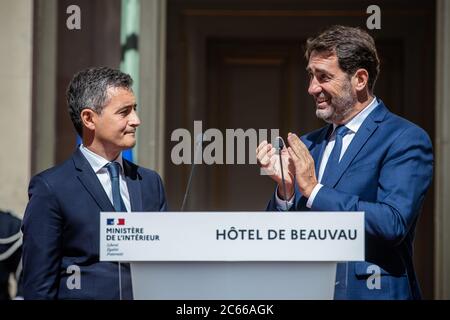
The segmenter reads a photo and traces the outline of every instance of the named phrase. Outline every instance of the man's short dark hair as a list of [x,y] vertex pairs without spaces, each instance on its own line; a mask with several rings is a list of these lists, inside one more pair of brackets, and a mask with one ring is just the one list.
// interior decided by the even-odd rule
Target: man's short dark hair
[[82,137],[82,130],[81,111],[87,108],[92,110],[101,115],[103,107],[108,103],[109,98],[107,92],[108,88],[123,88],[128,90],[132,90],[133,79],[129,75],[118,70],[106,67],[95,67],[83,70],[74,75],[67,89],[66,94],[70,118],[78,134]]
[[312,51],[334,53],[337,57],[340,68],[349,75],[353,75],[358,69],[362,68],[368,71],[369,76],[368,83],[369,90],[372,94],[380,69],[380,64],[374,40],[367,32],[359,28],[354,27],[340,26],[333,26],[314,37],[307,39],[306,46],[305,56],[308,62]]

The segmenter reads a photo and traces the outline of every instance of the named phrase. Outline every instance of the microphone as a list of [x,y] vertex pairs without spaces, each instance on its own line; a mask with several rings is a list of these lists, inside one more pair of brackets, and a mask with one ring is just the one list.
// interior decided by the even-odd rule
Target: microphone
[[194,158],[192,163],[187,185],[186,188],[182,204],[180,211],[184,211],[185,206],[187,201],[187,199],[190,189],[194,170],[196,161],[197,158],[199,153],[201,154],[203,142],[203,135],[204,134],[200,133],[196,136],[195,141],[195,147]]
[[284,199],[286,210],[287,211],[289,211],[287,196],[286,192],[286,188],[284,172],[282,159],[281,152],[285,145],[284,141],[282,137],[279,136],[276,138],[278,143],[277,146],[277,150],[278,150],[280,166],[281,172],[284,195]]

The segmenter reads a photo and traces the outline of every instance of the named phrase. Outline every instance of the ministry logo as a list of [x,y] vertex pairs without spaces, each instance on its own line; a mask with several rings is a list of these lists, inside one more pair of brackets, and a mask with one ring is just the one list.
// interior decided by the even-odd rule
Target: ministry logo
[[116,218],[118,219],[112,218],[108,218],[107,221],[107,225],[115,225],[124,226],[125,224],[125,219],[123,218]]

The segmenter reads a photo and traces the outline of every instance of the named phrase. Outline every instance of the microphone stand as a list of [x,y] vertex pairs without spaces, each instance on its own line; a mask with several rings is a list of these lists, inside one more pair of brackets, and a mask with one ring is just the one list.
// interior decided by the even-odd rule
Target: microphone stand
[[285,145],[284,141],[282,137],[277,137],[278,143],[278,149],[280,166],[281,172],[284,195],[284,199],[286,210],[287,211],[289,211],[287,196],[286,191],[286,187],[284,173],[282,158],[281,153]]
[[192,179],[195,166],[195,163],[199,152],[200,154],[202,150],[203,138],[202,134],[199,134],[196,139],[196,144],[195,142],[196,150],[194,154],[194,160],[191,165],[191,168],[185,192],[182,204],[180,211],[184,211],[188,196],[190,190],[191,184]]

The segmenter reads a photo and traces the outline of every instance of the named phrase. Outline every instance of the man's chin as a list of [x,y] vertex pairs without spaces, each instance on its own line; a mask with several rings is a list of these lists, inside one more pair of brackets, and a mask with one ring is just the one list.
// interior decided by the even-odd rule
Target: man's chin
[[136,144],[136,139],[126,139],[129,140],[124,142],[126,143],[123,143],[123,148],[125,149],[129,149],[133,148]]
[[316,116],[320,119],[324,120],[326,122],[330,123],[332,119],[333,113],[329,108],[325,109],[316,109]]

